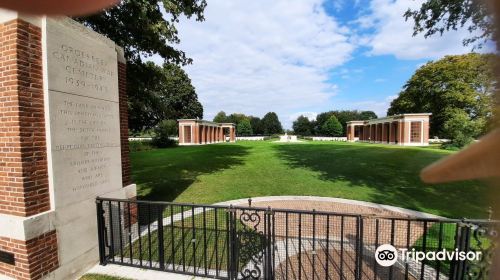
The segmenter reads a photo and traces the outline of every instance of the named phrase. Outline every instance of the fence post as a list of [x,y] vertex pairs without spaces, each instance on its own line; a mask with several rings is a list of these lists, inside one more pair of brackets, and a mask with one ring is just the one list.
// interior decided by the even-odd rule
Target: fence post
[[96,202],[97,226],[98,233],[99,255],[99,261],[100,265],[106,265],[105,247],[104,232],[104,212],[102,204],[102,200],[99,200],[97,197]]
[[234,214],[235,210],[231,204],[226,213],[227,220],[228,242],[228,279],[237,279],[236,262],[237,257],[236,246],[236,232],[234,229],[236,223],[235,219],[236,219]]
[[356,261],[355,270],[355,279],[361,279],[362,258],[363,228],[363,219],[361,215],[359,215],[358,217],[357,215],[356,242],[356,258],[355,263]]
[[274,225],[272,222],[273,210],[272,212],[271,207],[268,206],[268,210],[264,212],[264,216],[266,221],[267,226],[265,234],[265,246],[264,250],[265,256],[265,265],[264,269],[265,273],[265,279],[274,279],[273,274],[273,251],[274,253],[273,246],[273,236],[274,238],[273,231]]
[[[455,236],[455,248],[459,251],[465,251],[468,245],[469,241],[469,227],[464,223],[457,223],[457,228]],[[458,260],[452,260],[450,270],[452,275],[451,279],[462,279],[464,274],[466,273],[466,262]]]
[[158,205],[157,221],[158,225],[158,253],[159,257],[160,269],[164,270],[165,268],[164,253],[164,238],[163,217],[163,207],[162,205]]

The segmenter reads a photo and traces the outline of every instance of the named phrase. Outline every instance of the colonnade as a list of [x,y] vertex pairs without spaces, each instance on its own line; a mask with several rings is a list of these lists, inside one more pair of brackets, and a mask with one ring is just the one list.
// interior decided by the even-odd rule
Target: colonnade
[[192,119],[183,119],[179,121],[179,145],[200,145],[227,142],[236,142],[235,125],[231,123],[217,123],[208,121]]
[[417,146],[428,145],[429,133],[429,113],[418,113],[414,114],[404,114],[377,119],[362,121],[352,121],[347,123],[347,141],[357,141],[375,143],[395,144],[409,146]]

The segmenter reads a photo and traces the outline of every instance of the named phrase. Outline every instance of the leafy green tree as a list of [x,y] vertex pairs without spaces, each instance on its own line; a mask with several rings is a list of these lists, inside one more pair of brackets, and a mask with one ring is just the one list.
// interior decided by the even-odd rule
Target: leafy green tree
[[340,123],[342,127],[343,130],[347,130],[347,122],[355,120],[360,120],[360,112],[356,110],[343,110],[339,111],[334,111],[334,114]]
[[316,118],[316,122],[314,128],[314,134],[317,135],[324,135],[323,131],[322,130],[323,126],[330,117],[334,115],[334,111],[329,111],[327,112],[323,112],[318,114]]
[[341,124],[344,130],[348,129],[347,128],[347,122],[357,120],[365,120],[377,118],[377,115],[372,111],[345,110],[335,110],[321,113],[317,115],[315,123],[313,126],[314,134],[319,135],[323,135],[326,133],[322,129],[324,124],[328,121],[331,116],[335,116]]
[[205,0],[123,0],[117,5],[100,13],[76,19],[98,32],[105,35],[122,47],[128,60],[133,63],[142,62],[141,57],[158,55],[168,62],[176,64],[188,64],[193,61],[184,54],[186,53],[172,46],[181,43],[176,25],[181,17],[189,18],[193,17],[198,21],[204,21],[204,10],[207,4]]
[[268,112],[262,119],[261,123],[262,123],[263,130],[264,134],[269,135],[275,134],[279,134],[283,132],[283,129],[281,124],[276,113],[272,112]]
[[[138,131],[149,128],[153,128],[161,121],[167,119],[194,118],[203,118],[203,108],[197,97],[195,89],[186,73],[177,65],[165,63],[162,68],[151,62],[148,62],[137,66],[140,68],[146,68],[139,71],[150,73],[141,80],[129,85],[129,95],[131,100],[129,106],[129,125],[130,129]],[[134,68],[130,70],[133,76],[138,68]]]
[[220,111],[214,118],[213,121],[219,123],[225,123],[230,122],[229,118],[224,111]]
[[178,126],[177,121],[173,120],[164,120],[160,122],[157,125],[154,130],[155,134],[153,138],[153,145],[157,147],[162,148],[173,146],[177,143],[171,137],[178,135]]
[[338,120],[333,114],[323,125],[322,128],[322,132],[323,132],[325,136],[333,136],[338,137],[343,136],[343,129],[341,124]]
[[359,115],[359,120],[365,120],[376,119],[379,117],[372,111],[362,111]]
[[433,35],[438,34],[442,35],[443,33],[451,30],[455,30],[460,27],[466,27],[473,37],[466,38],[463,42],[464,46],[473,43],[478,43],[477,46],[481,47],[483,43],[492,38],[494,30],[494,22],[487,6],[488,1],[476,0],[427,0],[422,3],[420,8],[416,10],[409,9],[404,15],[407,20],[411,18],[414,20],[414,36],[422,32],[426,38]]
[[252,116],[250,116],[250,121],[253,131],[254,134],[259,135],[263,135],[264,133],[262,126],[262,122],[260,118]]
[[253,135],[252,127],[250,121],[247,119],[243,119],[237,126],[237,135],[240,136],[246,136]]
[[[127,62],[127,91],[129,95],[129,113],[131,129],[136,130],[152,127],[166,117],[156,118],[165,114],[161,110],[168,105],[151,105],[156,102],[164,102],[156,95],[150,92],[167,91],[176,91],[164,85],[152,85],[147,81],[162,81],[161,74],[167,75],[164,70],[174,68],[155,66],[144,62],[143,58],[155,55],[161,57],[166,63],[180,65],[192,64],[192,59],[188,58],[184,52],[174,47],[181,41],[178,35],[177,25],[181,17],[194,18],[198,21],[204,21],[203,13],[207,4],[205,0],[123,0],[117,5],[100,13],[85,17],[75,18],[97,32],[105,35],[123,48]],[[174,102],[178,104],[182,103],[186,105],[195,102],[194,108],[188,108],[187,111],[194,111],[194,114],[186,113],[189,117],[200,116],[201,108],[196,96],[191,95],[188,103]],[[180,96],[179,100],[185,100],[186,96]],[[155,116],[151,121],[149,115]],[[170,76],[175,76],[176,73],[171,73]],[[176,115],[183,115],[178,111]],[[164,87],[161,91],[159,87]],[[173,118],[169,116],[165,118]]]
[[407,81],[398,97],[392,101],[387,115],[406,113],[419,113],[428,112],[432,113],[430,131],[431,136],[438,136],[442,138],[452,137],[442,128],[456,109],[463,110],[472,120],[482,124],[481,133],[486,131],[486,123],[490,120],[492,113],[492,94],[494,90],[494,77],[492,66],[495,55],[484,55],[472,53],[467,55],[447,56],[440,60],[428,63],[417,70],[413,76]]
[[312,124],[308,118],[302,115],[298,117],[296,121],[293,122],[293,130],[295,134],[304,136],[308,136],[312,134]]
[[481,130],[483,125],[480,121],[476,120],[472,120],[468,114],[462,110],[454,110],[448,114],[450,115],[445,122],[443,128],[446,134],[450,137],[452,146],[460,148],[465,146],[472,142]]
[[242,121],[245,120],[249,120],[249,117],[244,114],[240,113],[232,113],[232,114],[228,116],[228,118],[229,122],[233,123],[237,125]]

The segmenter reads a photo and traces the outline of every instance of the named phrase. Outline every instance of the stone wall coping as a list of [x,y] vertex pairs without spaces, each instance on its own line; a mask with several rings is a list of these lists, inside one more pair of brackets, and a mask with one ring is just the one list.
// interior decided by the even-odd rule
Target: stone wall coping
[[[295,200],[300,201],[307,201],[341,203],[352,205],[368,207],[395,212],[414,217],[418,218],[431,219],[445,219],[445,217],[440,216],[432,214],[404,208],[393,206],[364,201],[354,200],[339,198],[323,197],[315,196],[268,196],[266,197],[252,197],[252,203],[257,202],[284,201],[291,201]],[[248,198],[240,199],[222,202],[213,205],[237,205],[248,204]]]

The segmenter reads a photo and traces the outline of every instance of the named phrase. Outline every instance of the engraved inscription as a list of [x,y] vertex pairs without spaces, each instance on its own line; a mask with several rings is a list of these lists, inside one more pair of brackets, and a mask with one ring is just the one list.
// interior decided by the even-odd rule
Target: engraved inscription
[[56,187],[60,186],[56,193],[56,201],[65,204],[70,201],[91,197],[121,186],[121,162],[119,120],[119,108],[117,103],[63,93],[50,91],[52,154]]
[[82,50],[73,48],[73,47],[66,44],[61,44],[58,49],[54,50],[51,54],[53,58],[53,61],[63,64],[65,71],[65,81],[67,86],[84,88],[98,92],[106,92],[109,90],[105,83],[107,78],[112,78],[116,73],[108,69],[107,62],[91,53],[86,52]]
[[112,159],[108,156],[104,156],[102,151],[94,150],[89,151],[85,151],[83,154],[83,159],[75,159],[69,162],[69,167],[77,169],[77,173],[82,183],[72,186],[72,191],[74,192],[93,188],[96,186],[109,183],[109,178],[107,178],[105,170]]
[[112,101],[118,101],[117,88],[117,55],[115,49],[110,46],[108,42],[102,42],[83,34],[78,37],[73,30],[69,28],[62,23],[54,21],[49,21],[47,35],[47,52],[49,80],[49,89]]
[[92,31],[79,32],[75,29],[76,25],[70,22],[47,19],[47,51],[45,55],[47,60],[51,149],[52,169],[56,207],[60,207],[81,201],[122,188],[121,171],[120,129],[118,96],[117,56],[114,44],[101,36],[94,36]]

